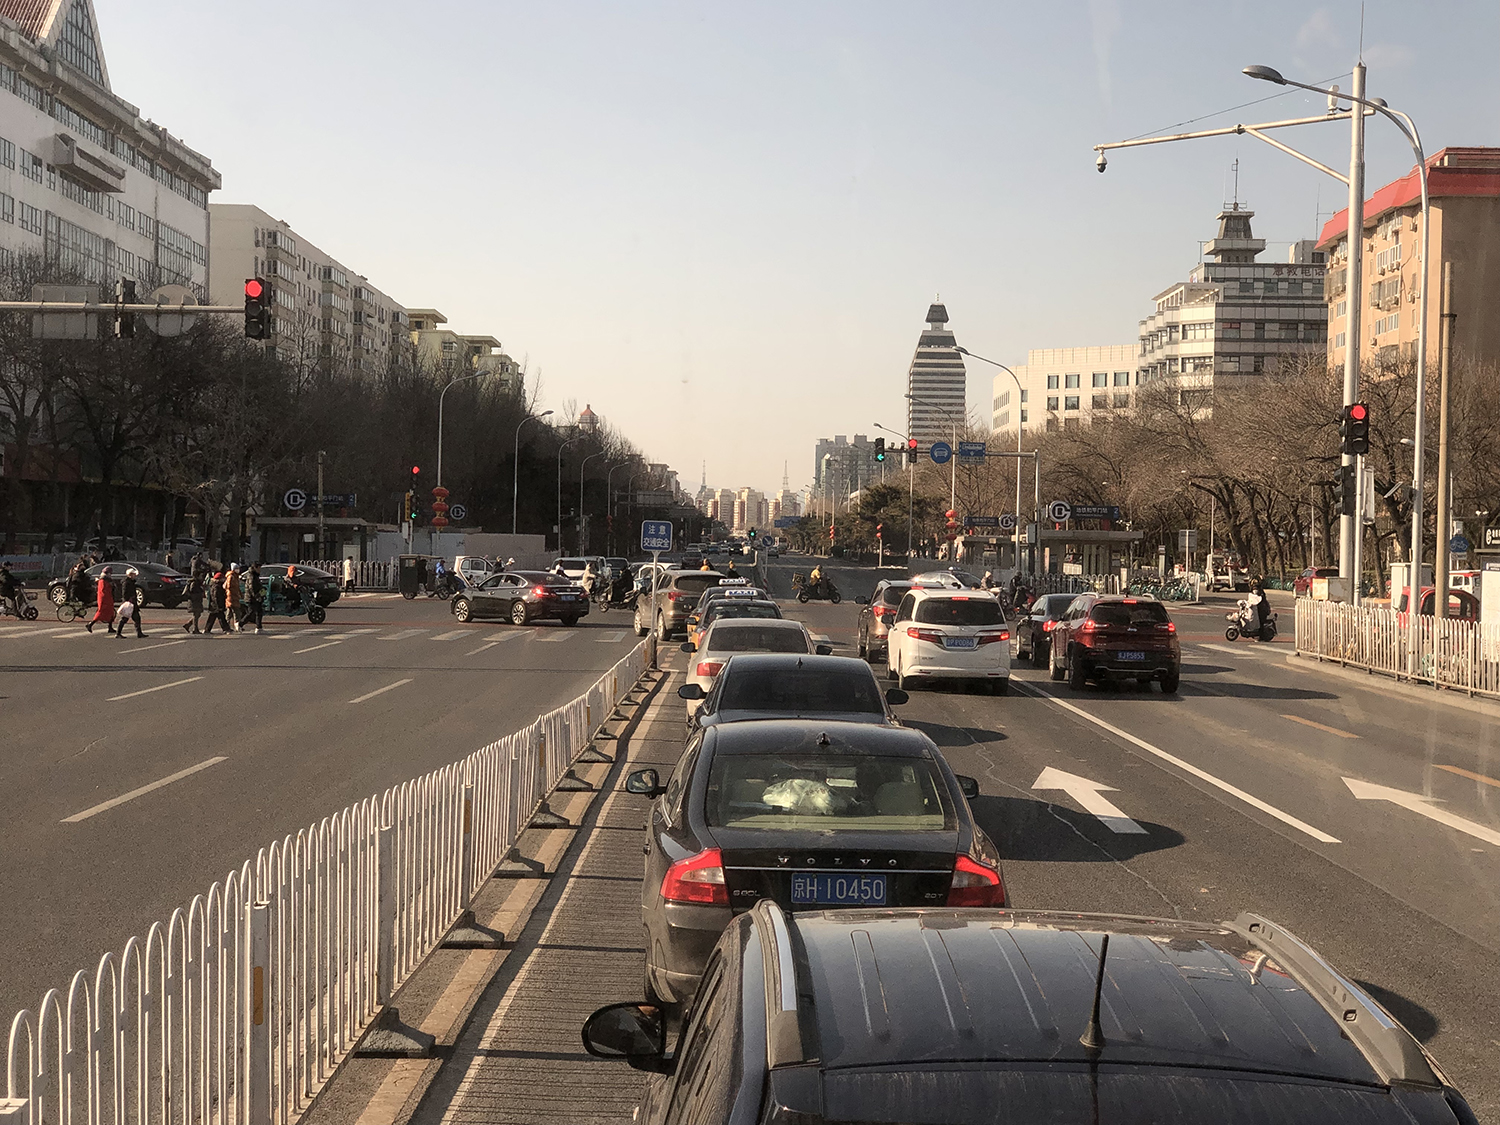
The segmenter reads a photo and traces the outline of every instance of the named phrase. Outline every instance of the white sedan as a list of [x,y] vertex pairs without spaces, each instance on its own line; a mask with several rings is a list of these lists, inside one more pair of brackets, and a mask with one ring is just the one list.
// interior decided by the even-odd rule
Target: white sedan
[[[827,655],[831,650],[828,645],[816,644],[805,626],[801,622],[783,619],[727,618],[712,623],[696,645],[690,642],[682,645],[681,650],[689,655],[687,683],[700,685],[705,695],[712,690],[716,678],[731,656],[737,653],[791,653]],[[701,700],[689,700],[687,704],[689,720],[701,704]]]
[[887,636],[887,673],[904,691],[920,680],[960,680],[988,682],[994,694],[1008,693],[1011,661],[1009,624],[998,598],[986,591],[915,587],[905,594]]

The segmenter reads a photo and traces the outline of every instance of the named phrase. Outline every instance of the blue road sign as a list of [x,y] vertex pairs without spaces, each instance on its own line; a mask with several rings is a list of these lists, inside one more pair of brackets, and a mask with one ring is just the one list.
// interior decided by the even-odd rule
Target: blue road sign
[[949,444],[945,442],[937,441],[932,443],[929,453],[931,460],[938,465],[947,463],[952,458],[952,450]]
[[641,523],[641,550],[649,552],[665,552],[672,550],[673,528],[670,521],[648,521]]
[[987,447],[985,442],[959,441],[957,455],[960,460],[983,460],[986,456]]
[[1467,554],[1471,547],[1470,541],[1464,535],[1455,535],[1450,539],[1449,544],[1450,552],[1454,554]]
[[801,517],[789,516],[777,517],[774,522],[774,526],[779,529],[794,527],[800,523]]

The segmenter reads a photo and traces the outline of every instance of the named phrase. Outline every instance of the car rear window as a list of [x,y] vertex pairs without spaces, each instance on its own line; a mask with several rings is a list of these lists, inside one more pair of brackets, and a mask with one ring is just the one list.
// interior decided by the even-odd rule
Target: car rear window
[[796,830],[937,831],[953,825],[934,766],[924,759],[867,755],[775,754],[719,754],[711,764],[705,802],[705,818],[709,826],[748,829]]
[[698,574],[681,575],[676,578],[673,584],[673,588],[687,592],[696,592],[700,593],[711,586],[718,586],[722,576],[714,572],[703,572]]
[[1006,621],[1003,612],[997,601],[987,597],[934,597],[921,600],[915,607],[915,621],[922,623],[968,626],[976,626],[1002,624]]
[[713,605],[705,616],[705,624],[715,621],[744,618],[773,619],[781,619],[782,615],[778,607],[770,602],[731,603]]
[[1169,619],[1166,609],[1161,603],[1153,601],[1105,602],[1096,604],[1090,613],[1090,618],[1098,624],[1113,627],[1125,627],[1166,623]]
[[806,638],[801,629],[732,624],[711,630],[702,647],[703,651],[730,652],[808,653],[809,649]]
[[859,712],[884,714],[883,701],[872,673],[812,667],[792,669],[777,661],[778,667],[731,668],[721,690],[720,710],[756,710],[782,713]]
[[1045,600],[1044,611],[1047,616],[1053,618],[1060,617],[1077,596],[1072,594],[1048,595]]
[[881,602],[885,605],[898,605],[906,592],[911,588],[909,585],[897,586],[892,585],[886,588],[883,592]]

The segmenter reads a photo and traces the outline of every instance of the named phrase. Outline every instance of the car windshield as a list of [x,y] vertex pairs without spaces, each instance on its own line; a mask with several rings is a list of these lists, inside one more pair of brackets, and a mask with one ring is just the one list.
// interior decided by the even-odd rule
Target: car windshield
[[702,649],[715,652],[746,652],[805,653],[810,652],[805,633],[799,628],[784,628],[734,624],[729,624],[710,630]]
[[921,600],[915,607],[915,621],[922,623],[967,626],[977,626],[1003,624],[1006,620],[998,602],[989,597],[935,597]]
[[516,572],[515,576],[520,578],[525,582],[531,585],[540,585],[559,586],[574,585],[573,580],[565,576],[540,572]]
[[1039,608],[1048,618],[1055,619],[1059,617],[1065,612],[1076,596],[1072,594],[1064,594],[1060,595],[1047,595]]
[[298,577],[323,578],[332,578],[331,573],[317,568],[298,565],[296,569]]
[[557,567],[572,570],[581,570],[585,569],[589,560],[578,558],[559,558],[555,564]]
[[715,572],[701,572],[703,573],[678,576],[673,584],[673,589],[691,593],[700,593],[711,586],[718,586],[721,576]]
[[744,618],[778,619],[782,617],[779,607],[769,602],[735,603],[713,605],[705,616],[704,624],[714,621]]
[[809,753],[772,754],[768,753],[732,754],[718,754],[711,765],[705,801],[705,818],[708,826],[744,829],[871,831],[939,831],[952,826],[952,817],[942,796],[943,788],[931,762],[921,758]]
[[1160,624],[1169,621],[1166,609],[1161,603],[1152,601],[1105,602],[1096,605],[1089,615],[1096,624],[1113,627],[1123,627]]
[[884,713],[883,702],[872,673],[813,667],[792,668],[781,662],[772,667],[732,668],[721,690],[720,710],[747,710],[797,714],[847,712]]

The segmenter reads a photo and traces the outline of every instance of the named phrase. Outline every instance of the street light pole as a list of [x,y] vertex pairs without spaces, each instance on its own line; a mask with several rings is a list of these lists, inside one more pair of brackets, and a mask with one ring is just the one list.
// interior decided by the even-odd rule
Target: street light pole
[[584,435],[580,434],[566,440],[559,445],[557,455],[557,522],[556,526],[558,538],[557,542],[558,554],[563,555],[562,510],[561,488],[562,482],[562,461],[563,451],[569,446],[583,440]]
[[635,464],[638,459],[635,457],[631,457],[626,460],[610,466],[606,475],[606,508],[607,522],[606,545],[607,549],[614,547],[613,532],[613,524],[615,508],[614,497],[612,490],[612,478],[613,472],[622,467]]
[[952,447],[950,451],[950,510],[956,510],[956,484],[957,434],[957,420],[952,411],[936,403],[908,393],[904,396],[913,402],[933,408],[946,415],[949,419],[952,432]]
[[595,458],[606,455],[606,451],[601,450],[584,458],[580,466],[580,474],[578,530],[578,549],[580,556],[584,553],[586,529],[584,511],[585,470],[588,462]]
[[907,444],[910,440],[908,435],[876,423],[874,427],[896,435],[902,439],[903,457],[908,459],[909,485],[908,533],[907,550],[908,564],[914,556],[913,534],[914,496],[914,472],[915,458],[907,448]]
[[[480,378],[490,372],[484,371],[456,376],[447,383],[440,394],[439,407],[439,418],[435,488],[442,488],[442,465],[444,418],[444,401],[447,393],[457,383],[476,378]],[[440,541],[442,529],[437,527],[435,534]],[[442,554],[435,546],[434,553]]]
[[1020,380],[1012,370],[1002,363],[975,354],[960,346],[955,345],[955,350],[961,354],[990,364],[1003,370],[1013,378],[1017,388],[1017,444],[1015,513],[1013,557],[1017,573],[1021,570],[1020,547],[1020,517],[1021,495],[1020,461],[1019,456],[1022,452],[1023,420],[1022,402],[1024,393]]
[[547,410],[538,415],[527,415],[516,428],[515,437],[515,449],[513,461],[513,508],[512,535],[517,534],[518,504],[519,441],[520,431],[527,422],[541,419],[552,414],[553,410]]

